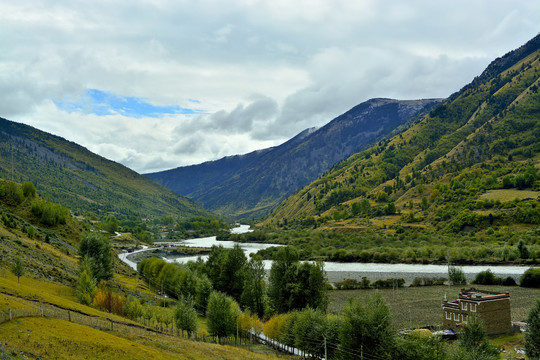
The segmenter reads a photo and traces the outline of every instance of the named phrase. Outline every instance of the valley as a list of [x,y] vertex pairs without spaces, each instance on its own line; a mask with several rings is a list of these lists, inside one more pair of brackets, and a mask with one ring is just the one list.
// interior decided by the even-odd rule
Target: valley
[[[493,61],[479,76],[446,99],[412,100],[402,101],[377,98],[358,105],[321,128],[307,130],[279,146],[199,165],[142,175],[63,138],[8,120],[0,119],[0,355],[2,359],[41,358],[103,358],[270,359],[286,357],[264,341],[255,346],[253,338],[263,337],[318,358],[385,358],[418,359],[423,352],[427,359],[461,359],[478,351],[491,360],[500,357],[498,348],[516,342],[513,353],[532,344],[529,335],[535,331],[535,313],[539,313],[540,195],[540,34],[522,46]],[[511,321],[530,322],[529,332],[489,338],[475,317],[463,322],[458,341],[447,342],[436,336],[403,336],[404,327],[413,332],[423,325],[438,330],[442,322],[441,300],[468,286],[483,286],[513,295]],[[472,328],[480,334],[472,346],[461,341]],[[232,222],[248,219],[250,225],[234,226]]]

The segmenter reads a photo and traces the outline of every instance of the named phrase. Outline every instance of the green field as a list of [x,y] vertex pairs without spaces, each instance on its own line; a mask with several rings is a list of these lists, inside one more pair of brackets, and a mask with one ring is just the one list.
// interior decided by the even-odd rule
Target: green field
[[505,202],[510,201],[517,199],[519,200],[528,199],[537,199],[540,195],[539,191],[524,190],[510,189],[497,189],[495,190],[489,190],[485,193],[480,196],[480,199],[485,200],[489,200]]
[[[457,298],[459,291],[465,286],[430,286],[428,287],[407,287],[396,290],[389,289],[371,290],[335,290],[329,292],[329,312],[340,313],[346,305],[349,298],[363,298],[377,291],[381,293],[391,311],[395,328],[400,329],[411,327],[419,327],[429,325],[438,326],[442,324],[442,313],[441,302],[446,293],[448,301]],[[518,287],[490,286],[477,286],[481,289],[493,291],[510,291],[512,321],[524,321],[535,299],[540,297],[540,289],[535,289]],[[465,288],[473,287],[469,285]]]

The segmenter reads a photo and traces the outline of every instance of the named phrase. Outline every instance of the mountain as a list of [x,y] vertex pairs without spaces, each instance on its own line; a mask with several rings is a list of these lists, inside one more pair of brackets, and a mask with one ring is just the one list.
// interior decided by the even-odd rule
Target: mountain
[[488,235],[499,229],[527,230],[540,224],[540,210],[538,203],[540,184],[540,91],[540,34],[521,47],[492,62],[481,75],[422,117],[406,130],[342,161],[322,176],[281,203],[263,224],[273,227],[315,227],[359,229],[379,229],[392,233],[402,233],[407,229],[443,231],[454,233],[480,231]]
[[171,215],[183,217],[204,216],[210,217],[210,213],[192,201],[169,190],[120,164],[113,162],[93,153],[81,146],[57,136],[39,130],[32,127],[0,118],[0,178],[10,179],[20,182],[31,181],[37,188],[41,195],[62,205],[77,213],[88,212],[98,214],[111,212],[129,216],[133,215],[144,218]]
[[402,101],[387,99],[372,99],[353,108],[319,129],[308,129],[281,145],[243,155],[226,157],[221,160],[144,175],[180,194],[190,197],[207,208],[221,214],[239,218],[248,218],[266,215],[285,198],[315,179],[335,164],[354,153],[364,149],[387,136],[421,112],[426,111],[442,100],[437,99]]

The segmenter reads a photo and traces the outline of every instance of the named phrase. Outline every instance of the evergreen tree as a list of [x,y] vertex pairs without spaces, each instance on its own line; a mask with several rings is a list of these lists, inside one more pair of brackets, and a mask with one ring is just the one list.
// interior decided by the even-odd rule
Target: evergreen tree
[[540,299],[536,299],[535,303],[529,312],[527,319],[527,331],[525,334],[525,347],[526,355],[531,359],[540,359]]

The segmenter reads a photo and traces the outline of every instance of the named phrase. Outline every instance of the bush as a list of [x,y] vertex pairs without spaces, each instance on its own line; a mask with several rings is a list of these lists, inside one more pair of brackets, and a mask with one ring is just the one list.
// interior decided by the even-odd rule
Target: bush
[[496,277],[493,272],[489,269],[487,269],[487,270],[479,272],[476,276],[474,280],[472,282],[473,284],[486,285],[498,285],[502,283],[503,279]]
[[536,288],[540,287],[540,268],[530,268],[521,276],[520,281],[520,286],[523,287],[532,287]]
[[448,270],[449,280],[452,285],[462,285],[466,284],[466,280],[465,275],[462,269],[454,266],[449,266]]
[[340,282],[336,282],[335,285],[338,290],[343,290],[362,289],[366,289],[370,288],[370,280],[363,276],[361,281],[358,281],[354,279],[346,279]]
[[33,203],[31,209],[32,213],[37,217],[42,224],[53,226],[59,224],[65,224],[69,216],[69,210],[59,205],[46,200],[40,200]]
[[22,185],[22,189],[24,197],[34,197],[36,194],[36,189],[34,185],[30,181],[26,182]]
[[377,288],[386,288],[403,287],[405,281],[403,278],[395,279],[392,278],[384,280],[379,280],[375,281],[372,285],[372,287]]
[[446,278],[442,277],[438,278],[432,277],[415,277],[413,281],[410,286],[411,287],[427,286],[440,285],[444,285]]

